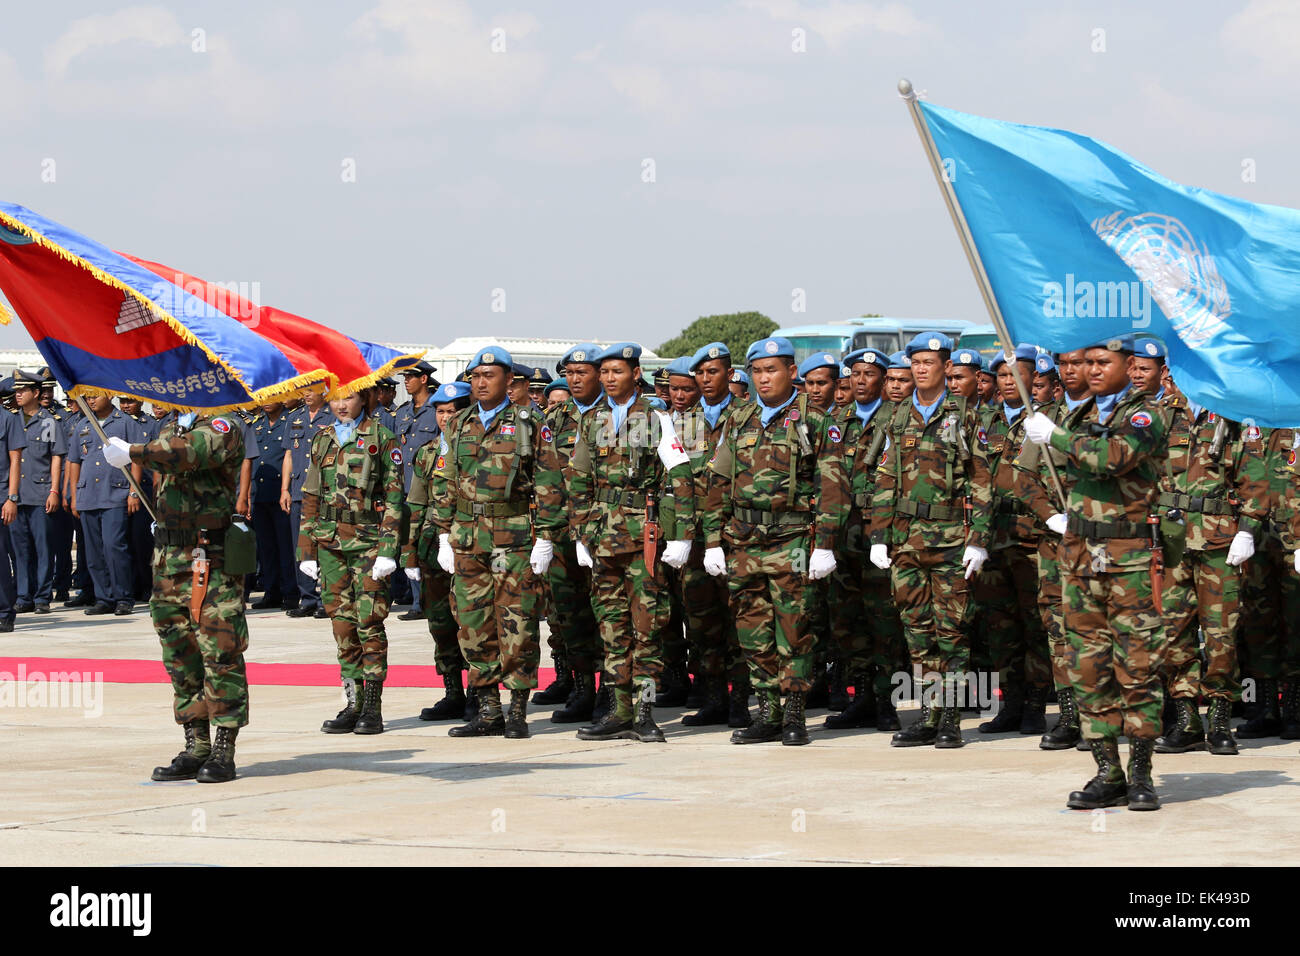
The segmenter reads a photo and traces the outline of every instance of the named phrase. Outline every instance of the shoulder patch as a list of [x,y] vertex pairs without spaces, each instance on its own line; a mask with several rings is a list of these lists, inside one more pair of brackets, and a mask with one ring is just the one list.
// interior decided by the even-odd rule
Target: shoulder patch
[[1130,419],[1130,424],[1138,428],[1147,428],[1152,422],[1152,418],[1150,414],[1144,411],[1138,411],[1133,414]]
[[833,443],[841,443],[842,436],[840,430],[836,425],[831,425],[828,429],[828,435]]
[[544,425],[541,430],[540,434],[543,441],[549,443],[553,441],[553,432],[549,425]]
[[394,462],[392,463],[400,465],[403,463],[403,457],[401,451],[395,448],[390,451],[389,457]]
[[1259,441],[1262,435],[1261,429],[1258,426],[1253,425],[1246,427],[1245,434],[1245,440],[1253,442]]
[[977,430],[977,436],[982,445],[988,443],[988,436],[986,428],[981,425]]
[[224,418],[219,417],[212,420],[212,428],[219,433],[225,434],[231,430],[231,424]]

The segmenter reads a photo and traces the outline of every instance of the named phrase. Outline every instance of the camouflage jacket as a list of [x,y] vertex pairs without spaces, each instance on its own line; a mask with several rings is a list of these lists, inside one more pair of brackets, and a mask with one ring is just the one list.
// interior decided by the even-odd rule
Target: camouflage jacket
[[312,440],[309,466],[303,486],[303,503],[299,544],[300,560],[316,560],[319,545],[338,551],[365,553],[375,550],[375,556],[397,560],[403,508],[402,455],[395,435],[371,415],[361,421],[352,440],[341,448],[333,426],[319,431]]
[[1258,539],[1267,515],[1267,484],[1258,477],[1250,481],[1242,467],[1245,451],[1240,425],[1205,409],[1194,417],[1183,395],[1169,395],[1159,403],[1167,411],[1169,428],[1167,458],[1157,503],[1162,510],[1177,508],[1185,514],[1186,546],[1189,550],[1227,549],[1237,531],[1248,531]]
[[843,429],[832,416],[810,404],[805,395],[798,395],[787,409],[775,416],[764,428],[759,403],[745,403],[732,416],[710,464],[709,487],[701,522],[707,547],[761,545],[811,534],[814,549],[833,550],[847,517],[849,494],[844,461]]
[[881,404],[864,427],[857,413],[856,402],[851,402],[835,415],[843,436],[843,450],[849,505],[839,546],[849,551],[862,552],[867,551],[876,471],[881,455],[885,449],[888,433],[887,425],[895,413],[897,404],[882,398]]
[[1296,468],[1296,457],[1300,452],[1300,429],[1284,428],[1262,428],[1249,424],[1243,428],[1244,457],[1241,466],[1244,479],[1264,502],[1269,516],[1259,543],[1263,548],[1294,550],[1300,540],[1300,474]]
[[159,532],[194,532],[193,540],[186,544],[168,544],[160,549],[165,557],[162,573],[169,575],[182,573],[191,566],[199,530],[217,530],[229,527],[235,508],[241,466],[244,459],[243,429],[235,418],[222,416],[198,416],[189,430],[182,430],[173,418],[162,427],[157,438],[147,443],[132,445],[131,459],[159,475],[153,504]]
[[1023,410],[1009,426],[1006,421],[1005,413],[999,412],[988,435],[990,469],[993,492],[992,549],[997,550],[1015,544],[1034,547],[1047,529],[1027,500],[1018,494],[1017,483],[1019,472],[1016,464],[1026,445],[1024,430],[1026,421],[1032,414],[1041,413],[1058,422],[1060,404],[1051,401],[1030,411]]
[[[552,445],[560,463],[567,508],[571,511],[574,506],[573,501],[571,461],[578,434],[582,413],[574,399],[570,398],[554,408],[548,410],[545,416],[546,422],[552,433]],[[557,530],[555,540],[566,541],[571,538],[566,515],[565,526]]]
[[981,428],[976,410],[962,397],[948,391],[926,424],[911,399],[898,404],[888,424],[889,440],[877,466],[873,498],[870,539],[872,544],[900,545],[912,550],[971,546],[988,548],[991,518],[991,488],[986,445],[980,438]]
[[1150,392],[1131,390],[1118,401],[1106,425],[1100,424],[1094,396],[1071,416],[1076,427],[1054,431],[1049,445],[1066,455],[1066,471],[1071,481],[1068,506],[1069,525],[1062,543],[1061,560],[1063,570],[1087,577],[1102,572],[1133,569],[1147,565],[1153,553],[1148,517],[1154,513],[1158,482],[1164,473],[1167,437],[1164,414]]
[[[620,431],[613,428],[613,411],[606,400],[581,417],[571,462],[570,490],[573,498],[570,510],[570,526],[574,539],[582,541],[593,555],[611,556],[636,552],[642,548],[648,502],[658,509],[667,495],[673,496],[670,512],[674,525],[664,529],[666,540],[684,539],[695,525],[696,497],[690,462],[673,432],[665,436],[659,414],[646,395],[638,394],[629,408]],[[665,465],[664,453],[677,460],[671,468]]]
[[484,429],[476,402],[453,417],[446,430],[447,453],[436,475],[445,483],[432,501],[432,518],[439,531],[449,534],[452,547],[460,551],[482,552],[495,549],[518,550],[532,547],[535,536],[555,540],[565,521],[564,489],[551,428],[535,410],[508,403]]
[[[1075,479],[1066,469],[1066,455],[1051,446],[1022,441],[1019,453],[1013,460],[1012,496],[1024,504],[1037,520],[1037,525],[1044,528],[1047,519],[1066,510],[1065,502],[1059,501],[1047,462],[1051,461],[1064,493],[1067,497]],[[1063,401],[1046,404],[1039,409],[1057,424],[1070,431],[1079,427],[1093,405],[1086,400],[1073,410]]]
[[405,567],[433,566],[436,559],[439,530],[433,518],[432,509],[427,506],[445,493],[445,480],[440,473],[444,467],[447,449],[445,436],[441,436],[418,447],[412,469],[411,484],[406,501],[410,514],[409,537],[403,549]]
[[[728,422],[735,416],[737,410],[751,403],[733,396],[720,412],[715,427],[710,425],[699,404],[684,413],[673,412],[672,416],[677,433],[691,461],[696,501],[702,505],[707,497],[711,471],[710,463],[719,441],[726,432]],[[701,525],[702,509],[697,507],[693,527],[683,530],[684,536],[703,538],[703,530]]]

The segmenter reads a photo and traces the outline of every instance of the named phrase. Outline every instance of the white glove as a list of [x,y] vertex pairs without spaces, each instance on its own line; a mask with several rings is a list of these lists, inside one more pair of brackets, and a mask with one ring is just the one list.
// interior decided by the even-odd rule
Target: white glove
[[577,559],[580,566],[587,568],[594,568],[594,563],[593,558],[583,542],[579,541],[576,544]]
[[529,561],[534,575],[539,576],[544,575],[552,562],[554,550],[552,542],[543,538],[538,538],[535,542],[531,552]]
[[131,461],[130,452],[131,445],[119,437],[111,437],[103,447],[102,451],[106,462],[113,467],[119,468],[129,465]]
[[1046,522],[1047,528],[1057,534],[1063,536],[1067,529],[1067,515],[1063,513],[1058,513],[1050,517]]
[[1253,536],[1248,532],[1238,531],[1232,540],[1226,560],[1228,566],[1236,567],[1242,564],[1254,554],[1255,550]]
[[299,563],[299,570],[305,575],[314,580],[318,580],[319,574],[319,569],[318,562],[313,560],[305,560]]
[[1297,573],[1300,574],[1300,549],[1297,549],[1295,553],[1295,568]]
[[984,548],[968,546],[963,554],[962,563],[965,570],[965,578],[968,579],[977,574],[988,558],[988,553]]
[[819,580],[831,574],[836,568],[836,561],[833,551],[825,549],[813,549],[808,568],[808,577],[813,580]]
[[719,547],[705,549],[703,562],[706,572],[712,576],[725,576],[727,572],[725,551]]
[[886,545],[882,544],[873,544],[870,549],[869,555],[869,559],[874,566],[880,569],[887,569],[891,567],[892,562],[888,555],[888,549]]
[[454,554],[450,545],[448,533],[440,533],[439,538],[439,547],[437,559],[439,566],[448,574],[454,574]]
[[687,540],[668,541],[661,561],[673,568],[681,568],[689,559],[693,542]]
[[370,575],[374,580],[378,581],[382,580],[394,572],[397,567],[395,560],[385,557],[377,557],[371,570]]
[[1035,412],[1025,423],[1025,434],[1030,441],[1039,444],[1047,443],[1057,428],[1056,424],[1047,416],[1040,412]]
[[418,582],[421,576],[420,567],[407,567],[403,569],[406,576],[411,582]]

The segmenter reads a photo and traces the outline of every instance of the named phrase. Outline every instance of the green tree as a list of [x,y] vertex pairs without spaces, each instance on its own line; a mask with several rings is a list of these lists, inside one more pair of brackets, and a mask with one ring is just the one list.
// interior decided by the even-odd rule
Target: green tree
[[737,362],[741,362],[750,344],[769,335],[779,327],[777,323],[762,313],[751,311],[728,314],[703,316],[692,323],[677,336],[664,342],[655,349],[658,354],[667,358],[692,354],[703,346],[715,341],[724,342]]

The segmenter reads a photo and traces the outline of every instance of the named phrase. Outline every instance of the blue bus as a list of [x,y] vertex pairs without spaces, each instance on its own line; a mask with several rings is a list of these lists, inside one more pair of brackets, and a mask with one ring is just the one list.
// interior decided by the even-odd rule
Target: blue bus
[[972,323],[961,320],[916,319],[885,317],[867,318],[859,317],[815,325],[796,326],[779,329],[772,334],[788,338],[794,346],[798,363],[815,352],[829,351],[839,355],[861,348],[875,348],[889,354],[900,350],[919,332],[940,331],[959,341],[972,327]]

